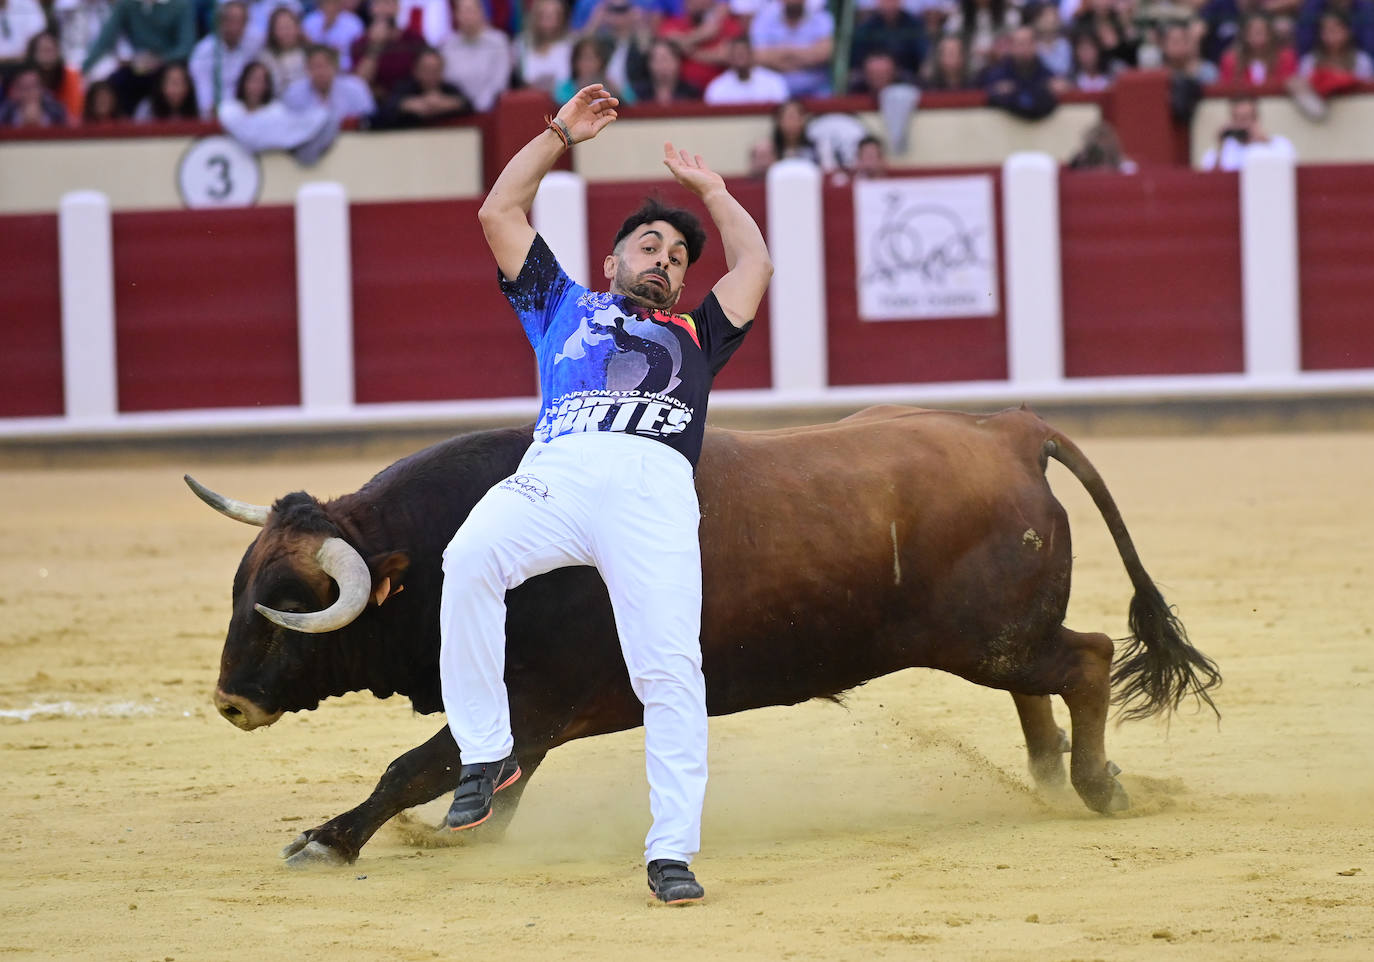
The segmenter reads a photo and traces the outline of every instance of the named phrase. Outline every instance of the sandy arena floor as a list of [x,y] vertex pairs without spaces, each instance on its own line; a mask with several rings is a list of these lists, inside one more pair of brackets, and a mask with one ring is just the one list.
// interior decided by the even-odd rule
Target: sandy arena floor
[[[351,868],[303,872],[284,869],[276,852],[297,833],[360,802],[390,759],[434,733],[442,718],[413,716],[406,702],[353,695],[247,736],[217,717],[210,703],[234,570],[252,532],[205,509],[180,482],[183,469],[235,497],[263,503],[300,486],[324,497],[355,488],[390,458],[232,464],[183,461],[130,468],[0,470],[0,738],[6,843],[0,850],[0,959],[224,960],[229,959],[706,959],[1367,960],[1374,956],[1374,582],[1374,433],[1083,441],[1120,503],[1147,567],[1225,677],[1219,728],[1209,713],[1108,729],[1108,745],[1136,807],[1110,818],[1032,791],[1011,698],[929,671],[909,671],[862,687],[844,708],[818,703],[715,719],[703,854],[697,864],[709,901],[680,911],[649,906],[639,851],[648,820],[639,731],[576,743],[554,752],[536,777],[508,838],[499,846],[432,848],[441,801],[383,828]],[[1052,480],[1072,519],[1077,559],[1070,626],[1122,635],[1130,586],[1102,523],[1079,486],[1056,464]]]

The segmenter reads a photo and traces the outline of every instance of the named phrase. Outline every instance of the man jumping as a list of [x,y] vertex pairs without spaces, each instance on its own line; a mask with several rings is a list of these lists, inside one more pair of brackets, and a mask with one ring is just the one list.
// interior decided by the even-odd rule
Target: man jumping
[[500,271],[500,283],[536,352],[543,406],[531,446],[514,475],[493,487],[474,508],[444,552],[440,660],[444,708],[461,755],[460,780],[445,823],[454,831],[476,826],[490,816],[493,795],[520,778],[504,681],[506,593],[533,576],[565,566],[595,565],[607,586],[630,682],[644,709],[646,763],[653,823],[645,841],[649,886],[659,900],[671,904],[701,900],[705,893],[688,866],[697,852],[707,772],[707,719],[700,650],[701,578],[698,530],[700,515],[693,481],[713,378],[743,341],[773,271],[759,227],[702,159],[665,144],[664,162],[678,182],[701,199],[720,233],[728,271],[691,313],[674,313],[689,266],[701,256],[707,235],[694,215],[649,199],[624,222],[602,267],[610,292],[594,292],[571,281],[527,219],[538,185],[564,151],[599,134],[617,118],[617,100],[598,83],[581,89],[505,167],[480,209],[481,224]]

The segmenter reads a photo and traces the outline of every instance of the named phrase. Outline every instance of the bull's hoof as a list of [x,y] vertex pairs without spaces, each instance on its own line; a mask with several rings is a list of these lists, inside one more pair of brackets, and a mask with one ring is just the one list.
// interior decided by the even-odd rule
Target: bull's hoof
[[1091,809],[1101,814],[1111,814],[1128,810],[1131,806],[1129,796],[1115,776],[1120,773],[1120,768],[1108,760],[1100,778],[1094,778],[1084,783],[1074,779],[1074,786],[1083,802]]
[[330,867],[347,865],[350,861],[344,854],[320,841],[310,838],[308,833],[301,833],[279,853],[288,867],[297,868]]
[[1070,753],[1072,749],[1071,742],[1068,733],[1061,727],[1058,731],[1058,751],[1062,754]]

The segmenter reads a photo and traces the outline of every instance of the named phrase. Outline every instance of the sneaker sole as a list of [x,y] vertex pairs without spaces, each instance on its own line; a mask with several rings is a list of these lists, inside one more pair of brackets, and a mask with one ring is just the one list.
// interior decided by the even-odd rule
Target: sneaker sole
[[[449,830],[455,832],[470,829],[480,825],[490,818],[493,810],[489,807],[487,811],[481,818],[463,825],[455,826],[448,826]],[[506,780],[494,788],[493,792],[493,796],[498,792],[509,786],[519,779],[523,771],[517,766],[516,771]]]

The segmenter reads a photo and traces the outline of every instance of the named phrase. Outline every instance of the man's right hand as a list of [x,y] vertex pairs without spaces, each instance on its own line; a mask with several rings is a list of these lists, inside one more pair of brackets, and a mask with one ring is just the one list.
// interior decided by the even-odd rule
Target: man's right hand
[[558,112],[557,118],[566,124],[575,144],[592,139],[617,118],[617,108],[619,101],[600,83],[581,88]]

